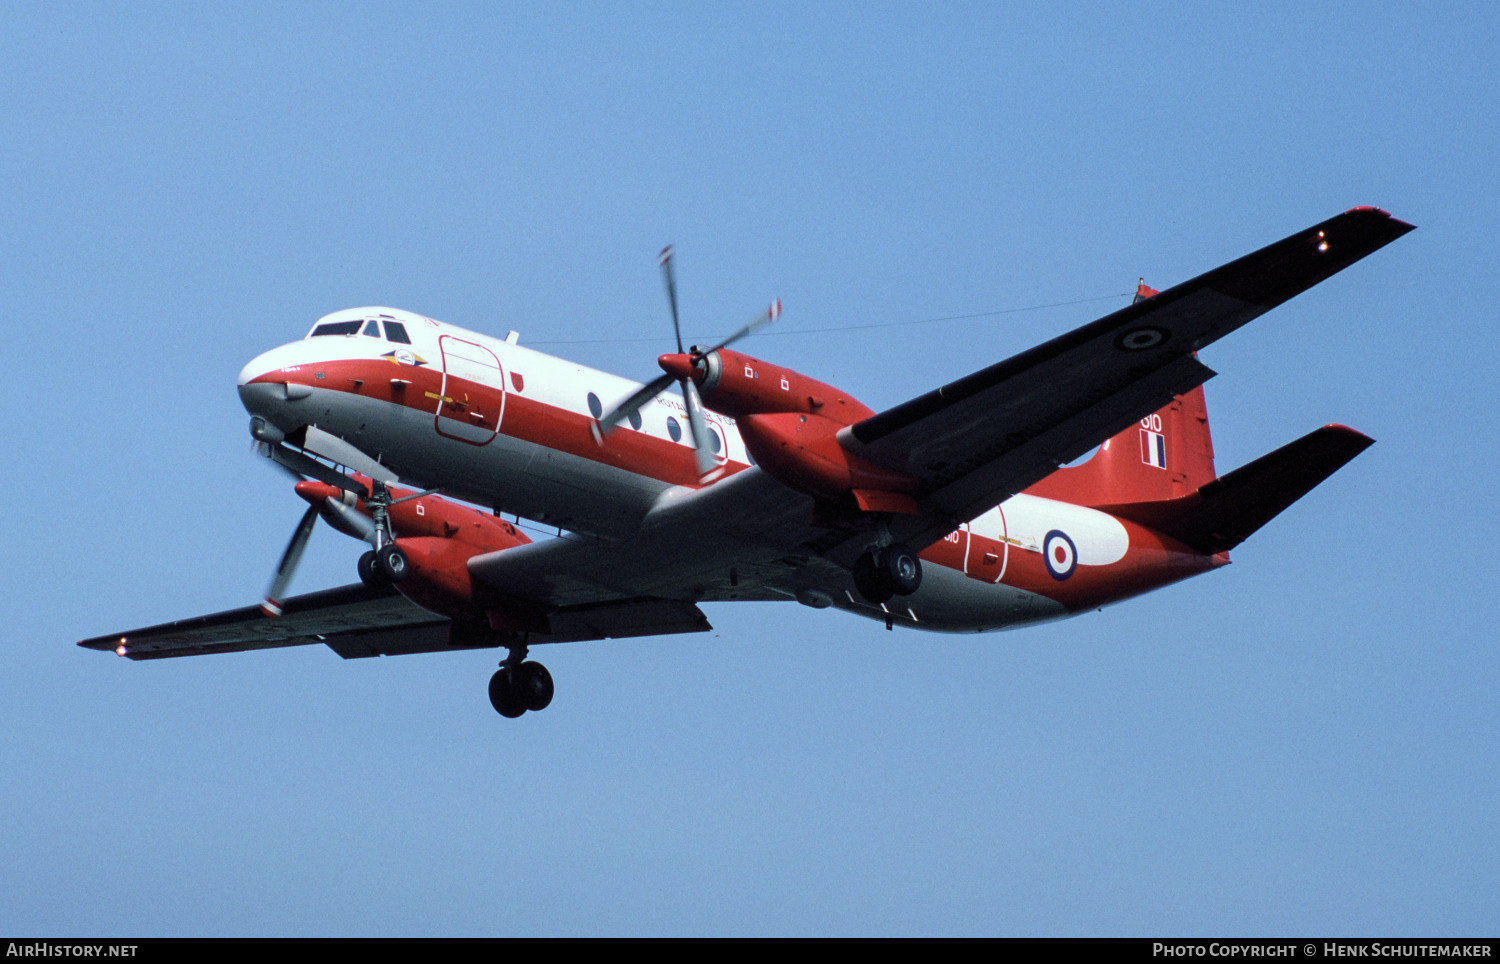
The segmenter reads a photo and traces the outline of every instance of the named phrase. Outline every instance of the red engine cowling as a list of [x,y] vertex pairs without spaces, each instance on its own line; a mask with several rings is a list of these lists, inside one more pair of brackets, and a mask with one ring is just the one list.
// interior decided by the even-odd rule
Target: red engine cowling
[[734,417],[749,452],[763,470],[790,487],[818,497],[835,499],[850,495],[864,511],[915,514],[917,480],[850,454],[839,442],[837,434],[842,428],[872,416],[875,412],[840,389],[793,371],[726,348],[704,355],[693,367],[693,377],[707,408]]
[[392,505],[390,515],[397,545],[407,554],[411,572],[395,588],[424,608],[455,618],[483,616],[484,608],[476,605],[468,565],[469,559],[477,555],[514,547],[532,541],[512,524],[483,511],[453,503],[434,495]]
[[[461,505],[434,495],[395,502],[388,510],[396,545],[406,554],[410,571],[396,586],[401,593],[428,610],[457,619],[485,619],[487,610],[476,602],[467,563],[472,557],[529,543],[530,539],[511,523],[476,508]],[[362,513],[369,514],[364,500],[322,482],[302,481],[295,488],[303,498],[317,505],[322,500],[336,501]],[[392,498],[398,500],[414,494],[411,490],[391,489]],[[368,486],[370,480],[356,476]]]

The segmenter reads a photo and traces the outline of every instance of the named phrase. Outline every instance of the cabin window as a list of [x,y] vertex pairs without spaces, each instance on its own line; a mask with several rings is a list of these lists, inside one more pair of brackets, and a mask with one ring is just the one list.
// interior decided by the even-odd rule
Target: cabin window
[[640,431],[643,423],[641,415],[637,411],[633,411],[627,416],[632,430]]
[[670,416],[666,419],[668,434],[673,442],[680,442],[682,435],[682,431],[680,426],[675,418]]
[[708,430],[710,447],[713,454],[717,456],[722,452],[723,446],[719,433],[715,428],[711,427]]
[[591,392],[587,394],[587,403],[589,411],[595,419],[601,418],[603,413],[601,401],[595,393]]
[[389,341],[402,344],[411,344],[404,325],[395,321],[386,321],[385,326],[386,336]]
[[330,335],[353,335],[359,332],[364,323],[361,319],[320,324],[313,329],[310,337]]

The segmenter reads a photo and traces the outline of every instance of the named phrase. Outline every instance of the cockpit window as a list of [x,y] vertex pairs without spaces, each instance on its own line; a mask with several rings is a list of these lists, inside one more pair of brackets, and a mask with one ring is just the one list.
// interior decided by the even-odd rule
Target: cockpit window
[[411,344],[404,325],[398,322],[392,321],[385,321],[386,336],[389,341],[402,344]]
[[358,333],[364,322],[357,319],[356,320],[335,322],[317,325],[313,330],[310,337],[329,335],[350,335]]
[[365,325],[363,332],[364,335],[379,338],[381,337],[379,322],[370,319]]

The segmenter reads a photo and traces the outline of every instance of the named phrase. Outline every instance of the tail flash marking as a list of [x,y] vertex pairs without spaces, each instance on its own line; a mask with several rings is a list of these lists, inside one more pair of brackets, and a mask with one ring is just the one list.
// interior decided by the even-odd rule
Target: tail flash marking
[[1143,428],[1140,431],[1142,460],[1147,465],[1166,470],[1166,452],[1165,437],[1163,433]]

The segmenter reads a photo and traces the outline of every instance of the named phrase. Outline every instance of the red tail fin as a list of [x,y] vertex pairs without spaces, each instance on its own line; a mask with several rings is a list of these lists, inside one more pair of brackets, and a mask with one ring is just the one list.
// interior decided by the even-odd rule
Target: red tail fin
[[1203,389],[1199,387],[1173,399],[1171,403],[1105,442],[1095,454],[1082,464],[1063,468],[1025,491],[1029,494],[1090,506],[1166,500],[1188,495],[1216,478],[1212,443]]

